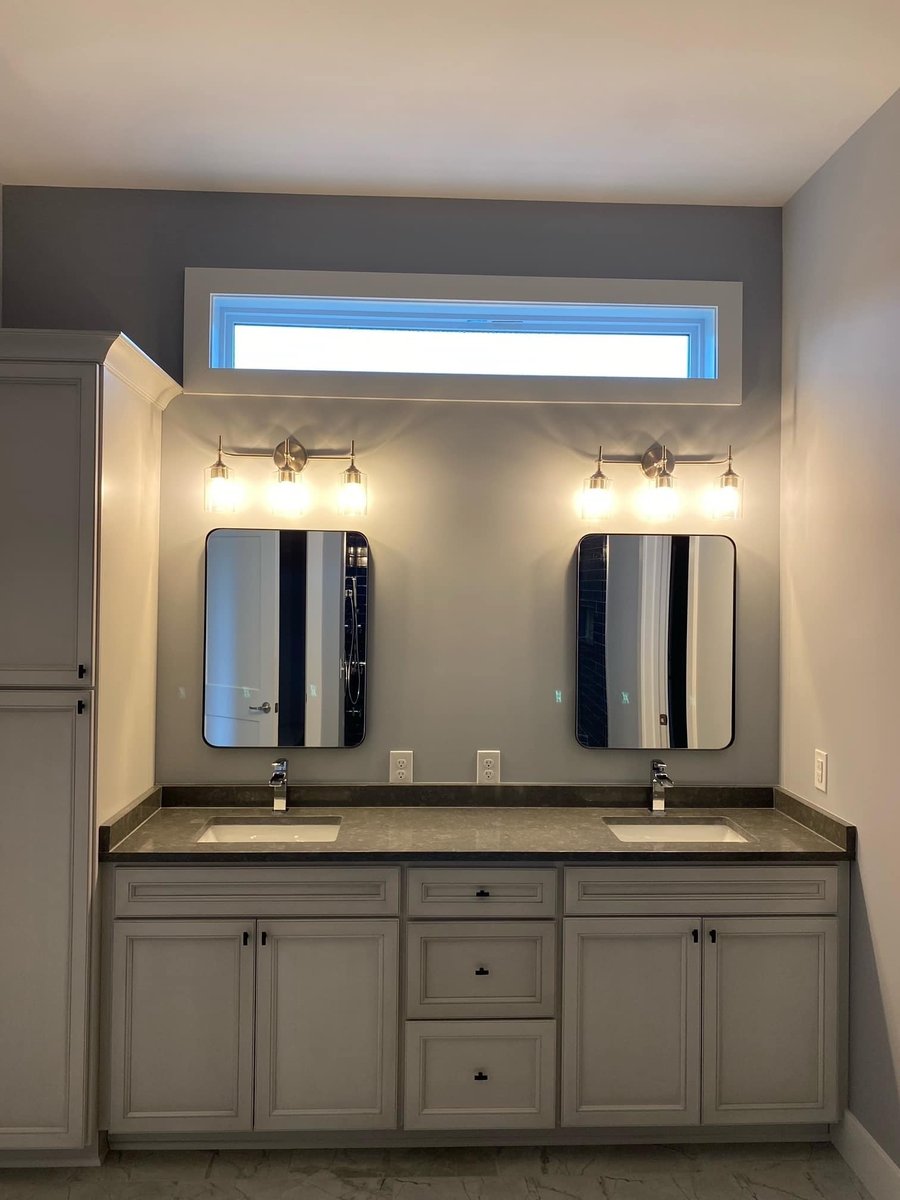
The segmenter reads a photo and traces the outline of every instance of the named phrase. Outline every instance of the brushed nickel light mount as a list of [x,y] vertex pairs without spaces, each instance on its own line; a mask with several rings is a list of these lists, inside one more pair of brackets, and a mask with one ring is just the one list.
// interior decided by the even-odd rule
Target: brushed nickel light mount
[[293,436],[286,436],[275,445],[274,450],[253,448],[224,448],[220,435],[216,460],[205,472],[205,509],[212,512],[234,511],[237,500],[234,471],[223,462],[222,456],[233,457],[272,458],[274,466],[274,477],[269,490],[269,504],[274,513],[284,516],[301,516],[309,507],[309,490],[302,476],[310,460],[345,461],[350,465],[341,473],[339,511],[347,515],[364,515],[367,510],[367,478],[356,466],[354,440],[347,451],[317,450],[309,449]]
[[743,478],[734,471],[732,446],[724,456],[689,455],[676,457],[665,443],[655,442],[639,455],[604,455],[602,445],[598,451],[596,471],[584,480],[581,495],[581,513],[586,520],[596,520],[608,516],[615,506],[615,495],[611,481],[603,470],[604,464],[638,465],[649,486],[643,490],[643,511],[648,518],[659,521],[672,519],[680,509],[679,496],[674,473],[676,466],[704,466],[725,465],[726,469],[719,478],[716,486],[709,491],[706,502],[707,515],[719,519],[736,519],[742,512]]

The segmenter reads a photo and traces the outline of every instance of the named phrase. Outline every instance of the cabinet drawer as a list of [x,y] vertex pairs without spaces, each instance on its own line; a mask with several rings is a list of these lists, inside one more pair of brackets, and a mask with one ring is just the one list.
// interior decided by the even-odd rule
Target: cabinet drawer
[[555,869],[511,869],[501,868],[410,869],[408,876],[408,912],[411,917],[524,917],[551,917],[555,915],[557,878]]
[[411,1021],[406,1027],[405,1129],[472,1129],[553,1128],[555,1124],[555,1083],[556,1027],[554,1021]]
[[565,869],[565,909],[570,915],[685,915],[828,914],[837,912],[838,890],[838,868],[830,864],[813,865],[710,867],[701,864],[681,867],[575,867]]
[[407,933],[408,963],[407,1015],[411,1017],[545,1017],[554,1015],[555,989],[555,925],[551,922],[483,922],[425,922],[409,924]]
[[397,868],[371,867],[223,867],[119,867],[115,873],[115,913],[117,917],[202,916],[234,916],[248,919],[259,916],[392,916],[399,912],[399,873]]

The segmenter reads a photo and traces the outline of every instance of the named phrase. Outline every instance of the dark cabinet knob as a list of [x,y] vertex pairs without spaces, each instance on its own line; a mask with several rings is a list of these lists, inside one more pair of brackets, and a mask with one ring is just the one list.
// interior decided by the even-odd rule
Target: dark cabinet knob
[[699,930],[695,929],[692,932],[692,939],[695,944],[699,942]]
[[475,1081],[484,1081],[488,1080],[488,1075],[483,1072],[479,1071],[475,1073],[474,1078]]
[[477,976],[488,976],[490,973],[489,969],[485,967],[478,967],[474,973]]
[[482,888],[483,889],[479,889],[475,892],[476,897],[490,897],[490,891]]

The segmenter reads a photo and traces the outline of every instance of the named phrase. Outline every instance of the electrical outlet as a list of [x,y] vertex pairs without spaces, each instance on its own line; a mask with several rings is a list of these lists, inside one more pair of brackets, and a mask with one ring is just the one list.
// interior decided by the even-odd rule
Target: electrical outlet
[[476,784],[498,784],[501,778],[500,765],[500,750],[482,750],[477,752],[476,759]]
[[814,762],[814,782],[816,789],[827,793],[827,765],[828,757],[827,752],[825,752],[816,748]]
[[389,782],[393,784],[407,784],[413,782],[413,750],[403,750],[401,751],[390,751],[389,756]]

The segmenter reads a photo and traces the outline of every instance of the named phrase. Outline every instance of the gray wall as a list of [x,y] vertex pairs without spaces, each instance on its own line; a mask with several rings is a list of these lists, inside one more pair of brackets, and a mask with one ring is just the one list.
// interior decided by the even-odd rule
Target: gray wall
[[[900,1165],[900,936],[898,930],[897,848],[900,843],[900,812],[893,773],[897,732],[900,639],[898,635],[900,475],[894,467],[900,455],[900,220],[900,96],[898,92],[801,190],[786,208],[785,261],[784,491],[782,581],[782,779],[787,788],[828,808],[859,827],[859,855],[853,881],[850,1109]],[[814,749],[829,752],[828,798],[813,790]]]
[[[181,397],[165,412],[161,531],[159,777],[162,782],[259,780],[270,762],[268,752],[209,750],[200,738],[203,538],[212,524],[202,511],[201,476],[220,432],[227,443],[271,445],[288,430],[316,448],[357,440],[361,467],[370,474],[370,515],[359,523],[373,546],[374,584],[369,737],[357,751],[299,751],[290,756],[293,777],[320,780],[386,779],[389,748],[415,749],[417,780],[471,780],[476,748],[500,748],[506,781],[643,781],[651,753],[582,750],[574,741],[574,548],[587,527],[575,515],[574,498],[600,440],[613,452],[639,452],[657,437],[686,454],[719,451],[733,441],[739,470],[747,477],[745,517],[732,531],[738,547],[737,740],[723,753],[670,752],[670,767],[679,782],[770,783],[777,767],[781,217],[780,210],[349,198],[11,188],[5,190],[4,320],[13,326],[120,327],[180,378],[183,268],[189,265],[732,280],[744,281],[744,404],[732,409],[347,402]],[[321,492],[333,484],[332,466],[313,464],[309,477]],[[686,514],[673,531],[712,531],[712,522]],[[263,508],[247,507],[234,523],[271,525]],[[326,506],[311,512],[308,527],[340,527]],[[629,533],[647,527],[621,509],[613,528]],[[715,477],[696,468],[679,476],[687,490]],[[610,472],[629,491],[638,480],[635,467]],[[241,463],[243,477],[262,482],[265,463]]]

